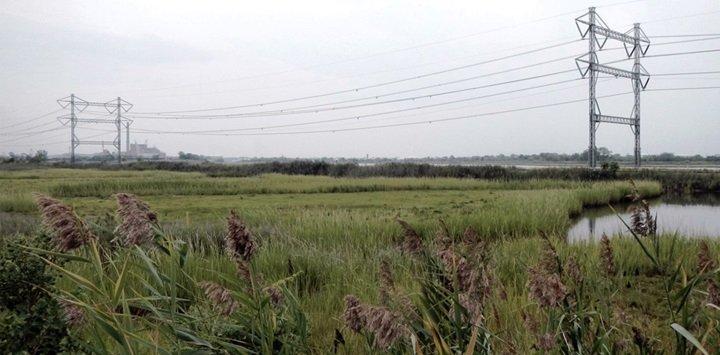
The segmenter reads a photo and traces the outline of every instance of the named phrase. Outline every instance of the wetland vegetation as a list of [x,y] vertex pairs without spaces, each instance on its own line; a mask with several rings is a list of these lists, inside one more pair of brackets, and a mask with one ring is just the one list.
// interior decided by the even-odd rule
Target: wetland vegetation
[[[714,352],[718,350],[717,261],[720,245],[711,238],[688,238],[655,232],[654,213],[641,199],[659,196],[668,185],[650,175],[632,185],[624,179],[559,177],[547,172],[517,179],[422,173],[422,177],[355,176],[266,174],[204,174],[198,171],[65,169],[17,169],[0,172],[0,221],[2,269],[0,273],[2,333],[22,336],[0,342],[3,352],[43,350],[52,342],[56,349],[105,353],[171,353],[187,351],[281,353],[461,353],[530,353],[551,350],[559,353]],[[627,224],[629,234],[596,242],[565,243],[565,237],[575,217],[586,207],[615,205],[622,201],[635,205]],[[50,323],[31,319],[27,314],[44,314]]]

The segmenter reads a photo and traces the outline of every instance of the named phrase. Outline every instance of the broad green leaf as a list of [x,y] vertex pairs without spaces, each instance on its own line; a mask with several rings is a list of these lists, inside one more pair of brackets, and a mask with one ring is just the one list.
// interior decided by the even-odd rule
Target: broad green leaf
[[706,355],[710,355],[709,354],[695,337],[683,327],[677,323],[673,323],[671,326],[675,331],[686,339],[695,346],[695,348],[699,350],[701,352]]

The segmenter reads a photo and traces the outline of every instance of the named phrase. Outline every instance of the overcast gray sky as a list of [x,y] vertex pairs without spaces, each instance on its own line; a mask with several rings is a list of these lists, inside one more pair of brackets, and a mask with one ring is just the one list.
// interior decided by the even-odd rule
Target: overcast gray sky
[[[463,156],[505,153],[574,152],[586,149],[588,131],[587,102],[442,122],[375,129],[304,134],[296,132],[332,130],[434,120],[501,111],[587,98],[587,82],[580,80],[506,94],[498,93],[579,78],[578,71],[428,98],[384,103],[379,102],[488,85],[576,68],[572,58],[453,84],[441,84],[587,52],[587,41],[580,41],[525,55],[374,88],[285,103],[182,115],[227,114],[287,109],[365,98],[361,101],[323,106],[319,112],[219,119],[158,120],[156,112],[250,105],[351,89],[435,72],[580,39],[573,20],[593,4],[610,27],[624,32],[638,21],[656,46],[651,46],[648,55],[720,48],[720,39],[661,45],[697,37],[670,38],[653,36],[720,33],[720,0],[659,1],[655,0],[551,1],[179,1],[1,1],[0,6],[0,153],[46,149],[52,154],[68,152],[69,128],[58,129],[57,113],[26,123],[22,123],[60,108],[54,100],[72,94],[89,101],[108,101],[119,96],[135,105],[127,115],[134,115],[130,141],[147,142],[174,156],[179,150],[202,154],[231,156],[342,157],[380,156],[384,157]],[[642,94],[642,143],[644,153],[720,154],[720,89],[646,92]],[[643,64],[650,73],[720,71],[720,52],[644,59]],[[355,117],[359,119],[281,128],[235,131],[247,134],[292,132],[296,134],[227,136],[139,133],[138,130],[163,131],[232,130]],[[629,126],[602,124],[598,131],[598,144],[620,153],[631,153],[633,141]],[[720,74],[652,78],[648,89],[720,86]],[[632,94],[599,100],[603,114],[630,115]],[[84,125],[78,129],[78,137],[112,141],[113,135],[96,129],[113,129],[113,124]],[[627,79],[603,79],[598,85],[600,96],[632,90]],[[624,58],[624,50],[602,52],[601,62]],[[367,98],[431,85],[436,87],[376,98]],[[100,146],[80,146],[83,153],[98,151]],[[441,105],[395,113],[388,112],[435,104]],[[362,106],[330,110],[326,108],[358,104]],[[630,69],[630,61],[615,65]],[[95,118],[93,112],[80,117]],[[621,46],[610,42],[608,48]]]

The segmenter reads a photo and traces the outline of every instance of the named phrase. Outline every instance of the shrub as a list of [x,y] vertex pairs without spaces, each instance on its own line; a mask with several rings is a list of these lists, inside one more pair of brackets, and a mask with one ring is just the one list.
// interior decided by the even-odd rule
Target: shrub
[[47,237],[18,237],[12,238],[0,238],[0,353],[14,353],[25,352],[36,354],[56,353],[62,350],[69,350],[74,346],[65,323],[63,311],[56,300],[46,290],[53,288],[54,276],[48,272],[43,261],[27,253],[21,246],[36,247],[46,247],[49,241]]

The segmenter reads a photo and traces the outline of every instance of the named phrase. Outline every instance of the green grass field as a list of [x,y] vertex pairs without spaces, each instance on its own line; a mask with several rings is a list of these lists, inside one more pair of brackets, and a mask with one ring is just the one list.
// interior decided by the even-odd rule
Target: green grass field
[[[351,293],[370,303],[378,303],[378,266],[381,260],[390,260],[399,288],[411,295],[418,291],[414,261],[397,248],[403,232],[394,220],[398,217],[409,222],[429,244],[440,230],[440,219],[446,223],[452,237],[459,238],[467,227],[473,227],[485,241],[492,242],[491,262],[496,278],[495,287],[503,291],[503,297],[494,300],[493,307],[487,309],[486,326],[495,336],[492,341],[497,352],[516,351],[520,353],[532,351],[535,338],[524,329],[522,313],[536,314],[542,320],[541,311],[528,296],[528,266],[538,261],[542,244],[539,235],[548,234],[562,256],[575,255],[585,273],[593,294],[607,302],[602,307],[609,317],[622,313],[628,319],[619,324],[613,336],[619,339],[632,338],[631,327],[643,327],[658,349],[670,349],[674,338],[662,300],[658,279],[643,274],[652,267],[632,239],[613,239],[619,276],[613,281],[604,280],[598,271],[599,253],[597,244],[566,244],[563,239],[572,218],[585,207],[618,202],[632,191],[628,182],[582,182],[539,180],[510,182],[441,178],[370,178],[364,179],[271,175],[243,178],[211,178],[199,173],[181,173],[157,171],[112,171],[48,169],[0,172],[0,233],[7,236],[15,232],[30,233],[38,227],[37,214],[32,193],[42,193],[58,198],[74,207],[79,215],[101,227],[117,207],[112,195],[119,192],[133,193],[150,205],[167,235],[189,242],[190,252],[185,271],[197,279],[217,279],[216,273],[233,274],[234,264],[221,252],[228,210],[235,209],[260,241],[260,250],[253,265],[268,282],[284,279],[292,271],[300,271],[293,284],[301,308],[308,316],[310,327],[310,343],[314,352],[322,353],[331,351],[336,328],[344,331],[346,344],[340,351],[354,353],[367,351],[360,337],[343,330],[343,296]],[[697,252],[697,241],[681,240],[681,258],[691,269]],[[661,194],[661,186],[657,182],[641,181],[637,185],[641,195],[649,197]],[[68,268],[91,279],[93,270],[70,263]],[[174,265],[169,259],[160,259],[158,267],[172,274]],[[74,290],[73,282],[62,278],[57,284],[60,290]]]

